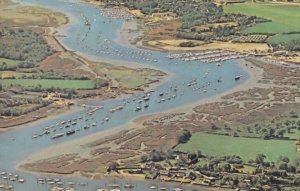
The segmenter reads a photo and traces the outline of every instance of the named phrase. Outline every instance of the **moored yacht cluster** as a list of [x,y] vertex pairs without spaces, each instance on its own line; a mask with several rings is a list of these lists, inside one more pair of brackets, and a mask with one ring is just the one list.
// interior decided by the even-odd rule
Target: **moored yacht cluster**
[[191,61],[198,60],[205,63],[213,63],[222,62],[227,60],[243,58],[249,55],[247,55],[240,53],[232,51],[216,50],[206,50],[204,51],[191,52],[183,53],[178,53],[168,54],[166,57],[170,59],[180,59],[184,61]]

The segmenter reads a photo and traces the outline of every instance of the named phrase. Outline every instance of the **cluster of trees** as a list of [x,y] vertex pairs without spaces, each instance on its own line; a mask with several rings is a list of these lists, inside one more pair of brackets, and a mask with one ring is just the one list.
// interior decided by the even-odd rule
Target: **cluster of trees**
[[94,84],[94,88],[96,89],[108,86],[109,84],[107,80],[101,79],[99,78],[97,78],[93,80]]
[[48,105],[50,105],[46,103],[44,104],[36,105],[29,107],[23,107],[7,108],[0,108],[0,115],[3,116],[15,116],[15,117],[23,115],[27,113],[29,113],[37,110]]
[[299,39],[295,39],[295,40],[288,41],[280,43],[271,43],[271,45],[275,51],[285,50],[290,51],[300,51],[300,41]]
[[43,85],[38,84],[38,85],[30,87],[24,87],[24,90],[28,91],[37,92],[57,92],[61,93],[64,98],[70,98],[78,93],[76,91],[75,89],[64,89],[57,87],[51,86],[53,87],[45,88],[41,86]]
[[[283,122],[277,122],[275,125],[275,121],[272,121],[272,123],[267,125],[263,125],[255,124],[254,131],[256,134],[260,135],[261,138],[266,139],[283,139],[286,133],[291,133],[293,129],[297,129],[300,130],[300,120],[286,120]],[[298,118],[298,115],[293,112],[291,112],[291,117],[296,118]],[[250,134],[251,133],[253,132],[251,128],[249,127],[248,126],[247,130]]]
[[284,45],[287,49],[287,50],[292,51],[300,51],[300,40],[293,40],[288,43]]
[[1,35],[0,42],[0,57],[20,61],[17,67],[22,68],[28,68],[32,67],[36,65],[48,56],[54,53],[54,50],[46,43],[41,34],[39,34],[28,29],[20,29],[1,27],[0,30]]
[[266,161],[266,156],[263,154],[258,154],[255,159],[256,160],[251,160],[247,163],[252,164],[254,164],[259,165],[264,168],[270,169],[271,170],[267,173],[270,175],[277,176],[286,176],[286,173],[284,172],[293,173],[298,173],[298,170],[297,170],[300,165],[300,159],[295,159],[292,163],[292,160],[291,162],[288,156],[280,156],[275,163],[273,160],[272,162],[268,161]]
[[34,71],[30,71],[26,74],[24,74],[18,78],[23,79],[54,79],[59,80],[57,79],[64,80],[90,80],[90,78],[86,76],[76,75],[71,75],[62,73],[58,73],[53,71],[49,71],[45,72],[42,70],[32,70]]
[[[236,168],[242,168],[244,163],[240,156],[234,155],[228,155],[230,156],[225,156],[217,157],[209,156],[211,157],[206,156],[206,160],[210,162],[204,163],[205,164],[195,166],[195,170],[197,170],[206,174],[210,172],[215,172],[213,173],[220,172],[237,172]],[[213,176],[217,174],[209,174],[209,176]]]
[[[0,116],[19,116],[36,110],[51,104],[51,101],[47,101],[42,99],[39,97],[17,97],[19,98],[1,99],[0,100]],[[22,106],[30,104],[30,107],[22,107]]]
[[39,97],[12,97],[8,99],[1,98],[0,100],[0,104],[5,106],[6,107],[12,107],[21,105],[26,104],[41,104],[45,103],[45,101]]

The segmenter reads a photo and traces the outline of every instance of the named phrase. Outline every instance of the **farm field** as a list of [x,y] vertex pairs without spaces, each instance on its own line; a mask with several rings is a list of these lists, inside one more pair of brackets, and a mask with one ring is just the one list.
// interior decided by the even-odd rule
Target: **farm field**
[[41,85],[42,88],[50,88],[52,87],[64,89],[92,89],[94,88],[94,84],[92,80],[61,80],[41,79],[3,79],[5,80],[1,80],[2,85],[5,86],[10,86],[11,84],[16,85],[20,84],[24,87],[33,87]]
[[293,40],[297,40],[300,39],[300,34],[281,34],[273,36],[268,39],[268,43],[273,44],[280,44],[289,42]]
[[20,61],[3,58],[0,58],[0,65],[3,65],[5,62],[7,66],[16,66]]
[[200,150],[206,155],[216,156],[233,155],[237,155],[241,157],[245,161],[247,161],[255,158],[257,154],[264,154],[268,157],[266,159],[269,161],[276,161],[279,156],[288,156],[292,159],[297,157],[294,141],[276,140],[268,140],[248,138],[236,137],[235,138],[228,136],[217,135],[201,133],[195,133],[192,137],[188,143],[179,145],[176,148],[176,150],[187,152]]
[[259,24],[246,30],[245,33],[272,33],[272,34],[292,32],[300,32],[300,7],[298,6],[264,3],[243,3],[245,4],[240,4],[226,5],[224,8],[225,12],[232,13],[240,13],[245,15],[252,16],[262,17],[266,19],[272,20],[272,22],[265,23]]
[[2,2],[3,5],[1,5],[0,10],[0,22],[2,22],[10,26],[29,26],[33,25],[34,26],[38,25],[39,26],[58,26],[64,24],[68,22],[67,18],[62,14],[61,13],[53,12],[44,8],[39,7],[25,6],[17,6],[13,8],[5,8],[11,4],[10,2]]

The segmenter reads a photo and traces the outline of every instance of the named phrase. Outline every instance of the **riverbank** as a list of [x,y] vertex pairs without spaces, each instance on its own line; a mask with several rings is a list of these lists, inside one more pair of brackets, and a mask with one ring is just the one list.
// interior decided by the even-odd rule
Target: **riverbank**
[[262,80],[263,76],[263,70],[259,68],[253,67],[254,66],[250,62],[243,59],[237,60],[238,63],[237,66],[241,68],[245,71],[246,71],[249,76],[247,80],[244,82],[226,91],[219,94],[204,98],[198,101],[191,104],[186,105],[183,107],[174,108],[164,111],[164,114],[158,113],[141,116],[132,121],[138,124],[143,124],[144,122],[152,119],[161,117],[162,115],[166,115],[174,113],[188,113],[192,111],[195,106],[199,106],[203,104],[210,103],[212,103],[222,101],[222,97],[237,92],[242,91],[246,89],[250,89],[259,86],[259,80]]
[[[250,77],[247,81],[227,91],[215,96],[203,99],[195,103],[178,108],[174,108],[163,112],[163,113],[148,114],[145,116],[139,116],[138,118],[134,119],[127,124],[107,130],[72,141],[62,144],[53,146],[33,155],[32,155],[20,164],[18,166],[24,168],[25,164],[25,169],[38,170],[31,167],[26,167],[26,164],[34,164],[35,162],[47,159],[53,159],[59,156],[67,154],[72,155],[76,154],[76,157],[82,158],[89,159],[93,158],[91,151],[99,147],[107,147],[104,145],[110,145],[112,150],[116,151],[119,150],[119,146],[113,146],[108,142],[115,140],[119,137],[129,133],[133,133],[136,131],[141,131],[146,135],[148,134],[147,129],[148,125],[144,125],[149,121],[150,121],[174,114],[179,113],[187,114],[193,112],[193,108],[200,105],[208,103],[222,101],[222,97],[231,93],[244,90],[250,87],[255,87],[258,83],[257,81],[262,78],[261,73],[257,73],[252,67],[251,63],[244,61],[240,61],[238,65],[248,72]],[[101,140],[106,140],[101,144],[96,147],[87,146],[95,142],[101,142]],[[55,169],[46,169],[47,172],[55,173]],[[171,147],[170,143],[164,146]],[[47,166],[46,163],[41,166]],[[158,144],[162,144],[159,141]],[[130,136],[127,138],[131,139]],[[88,173],[82,173],[85,174],[90,174]],[[171,142],[174,144],[174,141]],[[149,138],[151,139],[151,135]]]

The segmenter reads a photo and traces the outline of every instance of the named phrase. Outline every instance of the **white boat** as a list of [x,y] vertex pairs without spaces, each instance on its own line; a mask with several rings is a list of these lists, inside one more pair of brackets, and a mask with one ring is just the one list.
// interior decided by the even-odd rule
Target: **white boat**
[[33,134],[32,139],[34,139],[38,138],[38,135],[34,135]]
[[119,188],[119,185],[117,184],[109,184],[111,185],[107,185],[111,188],[116,188],[114,189]]
[[67,182],[67,185],[72,186],[74,185],[74,182]]
[[134,185],[129,183],[126,183],[124,186],[124,188],[134,188]]
[[179,188],[174,188],[174,191],[183,191],[183,189]]
[[56,183],[57,185],[62,186],[63,184],[64,183],[60,181]]
[[150,99],[150,97],[146,97],[145,96],[144,101],[149,101]]
[[25,181],[25,179],[23,178],[19,178],[18,181],[20,183],[24,183]]
[[56,139],[64,136],[64,133],[60,133],[56,134],[53,136],[52,135],[52,139]]

